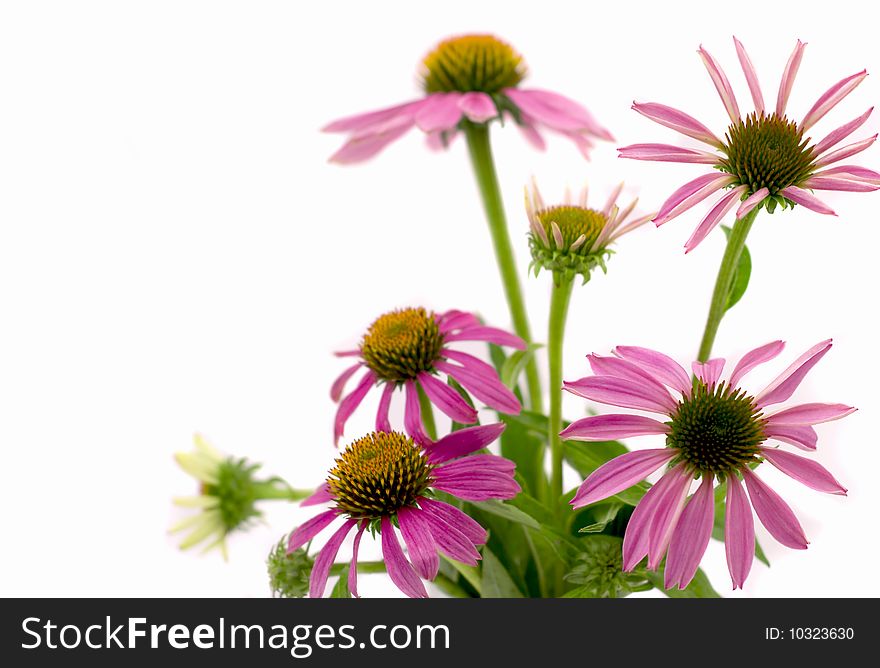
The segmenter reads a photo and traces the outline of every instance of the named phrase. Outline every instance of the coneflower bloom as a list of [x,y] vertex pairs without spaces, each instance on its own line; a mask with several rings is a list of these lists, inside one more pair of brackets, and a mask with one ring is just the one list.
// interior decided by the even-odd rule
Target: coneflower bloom
[[535,181],[525,190],[525,205],[530,226],[529,241],[532,257],[531,268],[537,276],[542,268],[562,275],[567,280],[578,274],[582,275],[585,283],[589,279],[591,271],[598,266],[606,271],[605,261],[611,253],[610,245],[623,235],[639,227],[653,218],[655,213],[631,217],[638,203],[637,197],[621,211],[617,203],[624,184],[618,184],[601,209],[588,207],[588,189],[585,185],[580,192],[576,202],[568,191],[562,205],[546,205]]
[[[522,339],[502,330],[482,325],[474,314],[453,310],[437,315],[420,307],[396,310],[382,315],[370,325],[358,349],[337,353],[338,356],[360,358],[336,379],[331,388],[331,398],[339,403],[334,426],[334,438],[337,443],[343,433],[346,422],[372,388],[382,385],[383,390],[376,419],[376,431],[390,432],[389,409],[394,391],[400,387],[405,393],[404,425],[407,432],[421,445],[430,442],[424,430],[419,401],[419,387],[432,403],[452,419],[463,424],[471,424],[477,421],[477,411],[452,387],[436,376],[441,373],[453,379],[472,396],[499,412],[516,415],[522,410],[519,400],[500,380],[494,367],[472,355],[456,349],[450,344],[461,341],[483,341],[519,349],[526,348]],[[363,373],[353,391],[343,397],[346,382],[363,368]]]
[[506,117],[512,118],[529,141],[539,149],[545,148],[540,129],[548,129],[560,133],[573,141],[586,157],[597,139],[613,140],[611,134],[596,121],[590,112],[576,102],[555,92],[518,87],[527,74],[522,56],[506,43],[491,35],[465,35],[444,40],[423,59],[420,75],[424,96],[420,99],[383,109],[336,120],[325,127],[323,131],[346,133],[350,139],[330,159],[338,163],[356,163],[369,159],[415,126],[427,134],[429,145],[435,148],[447,146],[454,137],[462,120],[479,124]]
[[[781,409],[776,406],[790,398],[808,372],[832,348],[830,339],[810,348],[757,394],[741,388],[741,380],[754,368],[776,357],[785,345],[778,340],[746,353],[725,380],[721,380],[725,362],[721,357],[692,365],[694,379],[672,358],[647,348],[618,346],[611,357],[592,355],[588,357],[595,375],[564,385],[566,390],[596,402],[662,414],[664,421],[633,414],[604,414],[577,420],[560,434],[565,439],[597,441],[655,434],[666,436],[665,448],[627,452],[600,467],[585,480],[571,503],[576,507],[588,505],[628,488],[665,465],[667,471],[639,502],[627,526],[623,547],[623,569],[630,571],[647,555],[649,569],[656,569],[666,554],[665,587],[686,587],[693,577],[707,545],[714,521],[714,481],[726,483],[725,547],[733,588],[742,587],[751,567],[754,550],[753,508],[769,533],[782,544],[798,550],[808,547],[804,532],[791,509],[753,470],[765,461],[813,490],[844,495],[846,491],[825,468],[811,460],[778,448],[775,441],[809,451],[816,449],[817,435],[813,425],[842,418],[856,410],[844,404],[807,403]],[[702,482],[688,501],[688,494],[695,477]]]
[[[503,432],[504,425],[499,423],[461,429],[428,446],[420,446],[410,437],[398,432],[374,432],[355,441],[342,452],[323,487],[302,505],[331,502],[332,508],[313,517],[295,530],[289,539],[288,552],[297,550],[339,518],[344,521],[316,556],[310,577],[309,595],[314,598],[323,596],[330,569],[345,538],[355,531],[348,583],[351,593],[358,597],[357,562],[360,542],[365,529],[380,533],[384,560],[391,580],[405,595],[416,598],[428,596],[420,577],[432,581],[438,573],[439,563],[438,551],[462,563],[476,565],[481,556],[475,547],[486,542],[487,532],[474,520],[457,508],[433,497],[435,489],[469,501],[513,498],[521,489],[514,479],[515,463],[490,453],[466,456],[489,445]],[[404,555],[395,528],[401,533],[409,558]]]
[[619,149],[620,157],[645,160],[705,164],[715,169],[681,186],[664,203],[654,221],[658,226],[673,219],[714,194],[724,191],[686,243],[686,251],[694,249],[735,206],[737,220],[763,204],[771,214],[778,204],[784,207],[799,204],[818,213],[835,215],[832,209],[810,191],[831,190],[865,192],[880,189],[880,173],[855,165],[838,163],[868,148],[877,139],[876,135],[843,146],[837,147],[867,120],[873,108],[829,133],[816,143],[807,134],[812,127],[861,83],[868,74],[862,71],[840,80],[822,95],[798,123],[786,114],[787,104],[806,44],[799,41],[786,65],[778,91],[775,107],[766,106],[756,72],[742,44],[734,37],[735,48],[754,104],[754,112],[743,116],[729,80],[717,61],[702,47],[698,50],[731,121],[723,140],[693,117],[677,109],[656,103],[633,103],[633,109],[655,122],[709,145],[709,151],[664,144],[636,144]]

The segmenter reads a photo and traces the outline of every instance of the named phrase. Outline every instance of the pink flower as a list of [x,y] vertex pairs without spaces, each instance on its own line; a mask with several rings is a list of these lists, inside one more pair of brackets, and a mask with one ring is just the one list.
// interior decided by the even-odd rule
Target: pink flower
[[580,104],[557,93],[536,89],[524,89],[517,87],[526,76],[526,68],[520,55],[507,44],[492,35],[465,35],[445,40],[423,59],[421,76],[425,97],[388,108],[339,119],[326,126],[323,131],[347,133],[349,137],[344,146],[331,157],[330,161],[344,164],[361,162],[371,158],[415,126],[427,134],[429,146],[435,148],[446,147],[455,136],[461,122],[484,123],[507,116],[515,122],[533,145],[543,150],[545,144],[538,128],[555,131],[571,139],[587,158],[594,139],[614,140],[611,134]]
[[[752,470],[765,461],[807,486],[826,493],[845,494],[846,490],[820,464],[767,443],[772,440],[808,451],[816,450],[817,435],[813,425],[845,417],[856,409],[842,404],[806,403],[783,409],[775,407],[790,398],[811,368],[831,349],[831,339],[811,347],[765,388],[754,394],[740,388],[741,379],[752,369],[778,356],[785,344],[777,340],[749,352],[734,367],[728,379],[721,381],[725,360],[718,358],[692,365],[694,380],[676,361],[659,352],[640,347],[618,346],[611,357],[588,356],[594,375],[565,385],[566,390],[592,401],[665,415],[666,421],[630,414],[606,414],[577,420],[560,434],[565,439],[597,441],[655,434],[666,436],[666,448],[627,452],[600,467],[583,482],[571,504],[578,508],[619,493],[665,465],[668,470],[640,501],[627,526],[623,548],[624,570],[631,570],[647,555],[649,569],[656,569],[666,554],[665,587],[685,587],[692,580],[709,540],[714,520],[714,480],[727,483],[725,538],[728,565],[734,588],[742,587],[752,564],[754,545],[752,506],[766,529],[778,542],[795,549],[806,549],[808,540],[790,507]],[[702,479],[697,491],[687,500],[694,478]],[[748,499],[740,481],[745,481]]]
[[[384,559],[390,579],[406,596],[425,599],[427,593],[421,579],[434,580],[439,568],[438,551],[465,564],[476,565],[481,556],[475,547],[487,541],[486,531],[474,520],[454,506],[432,498],[434,489],[468,501],[512,498],[521,490],[514,477],[515,464],[504,458],[487,454],[464,457],[485,447],[498,438],[505,426],[500,423],[459,430],[426,447],[397,432],[374,432],[352,443],[339,457],[324,486],[302,505],[330,502],[334,507],[315,516],[296,529],[289,538],[288,553],[298,549],[339,518],[344,520],[315,558],[310,578],[310,597],[315,598],[323,596],[331,567],[345,538],[355,530],[348,584],[353,596],[358,597],[357,563],[360,541],[366,528],[380,532]],[[395,531],[395,525],[401,533],[410,558],[404,555]]]
[[873,108],[815,142],[805,134],[865,79],[867,73],[862,71],[841,80],[822,95],[798,123],[786,117],[786,106],[806,45],[799,41],[784,70],[774,110],[766,108],[755,70],[742,44],[734,37],[737,54],[751,94],[755,111],[742,118],[732,86],[717,61],[701,46],[699,52],[731,121],[723,140],[690,115],[668,106],[654,103],[633,103],[633,109],[652,120],[709,146],[709,151],[664,144],[636,144],[618,149],[621,157],[643,160],[705,164],[717,170],[702,175],[679,188],[667,199],[654,221],[658,226],[673,219],[714,194],[726,190],[703,219],[685,245],[686,251],[692,250],[713,230],[727,213],[735,207],[737,220],[761,205],[772,213],[778,204],[784,207],[799,204],[819,213],[833,215],[832,209],[809,191],[831,190],[865,192],[880,189],[880,173],[853,164],[831,166],[861,152],[873,144],[877,135],[838,148],[839,144],[866,121]]
[[[336,443],[343,434],[346,422],[374,386],[384,385],[376,420],[376,431],[391,432],[389,417],[390,402],[395,389],[402,388],[405,393],[405,429],[419,444],[429,444],[430,440],[425,433],[419,402],[419,390],[423,391],[431,403],[453,420],[463,424],[477,422],[477,411],[451,386],[437,378],[435,374],[441,373],[454,380],[471,395],[497,411],[514,415],[519,414],[521,407],[519,400],[500,380],[494,367],[472,355],[455,349],[450,344],[460,341],[483,341],[519,349],[526,348],[522,339],[502,330],[482,325],[473,314],[454,310],[438,315],[421,308],[408,308],[383,314],[370,326],[358,349],[336,353],[340,356],[359,357],[358,362],[346,369],[332,384],[331,398],[339,403],[335,420],[334,437]],[[365,370],[353,391],[343,397],[346,382],[361,369]]]

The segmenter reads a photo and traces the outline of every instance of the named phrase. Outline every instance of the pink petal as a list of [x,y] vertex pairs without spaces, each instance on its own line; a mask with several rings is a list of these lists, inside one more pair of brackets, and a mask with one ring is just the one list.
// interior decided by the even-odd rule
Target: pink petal
[[340,399],[344,390],[345,385],[348,380],[362,365],[358,362],[341,373],[332,384],[330,394],[331,398],[334,402],[338,402]]
[[335,357],[349,357],[354,356],[361,357],[361,349],[354,349],[354,350],[342,351],[337,351],[333,353]]
[[615,354],[621,357],[632,361],[651,371],[667,386],[684,393],[689,393],[692,387],[691,379],[682,366],[669,356],[651,349],[634,346],[617,346],[614,350]]
[[315,492],[300,503],[301,508],[330,502],[336,499],[331,491],[328,484],[325,483],[319,486]]
[[738,123],[740,120],[740,114],[734,92],[723,70],[715,59],[701,45],[698,52],[712,80],[730,118],[733,123]]
[[814,154],[818,156],[831,148],[847,137],[864,124],[873,111],[873,106],[860,116],[834,130],[827,135],[813,147]]
[[503,330],[491,327],[480,326],[478,327],[471,327],[464,329],[459,332],[450,334],[444,337],[444,342],[463,341],[486,341],[501,346],[505,346],[512,347],[519,350],[526,350],[526,343],[520,338],[510,333]]
[[813,176],[806,180],[803,185],[808,188],[817,190],[855,192],[871,192],[880,189],[880,184],[876,185],[859,181],[842,178],[823,177]]
[[714,358],[704,363],[698,362],[693,362],[692,367],[694,374],[710,388],[715,386],[720,378],[726,360],[722,358]]
[[540,151],[546,150],[546,143],[542,136],[535,127],[533,122],[525,120],[528,118],[524,115],[521,123],[518,123],[517,126],[524,137],[532,147]]
[[792,201],[818,213],[829,215],[837,215],[834,211],[820,200],[807,191],[795,186],[789,186],[780,192],[783,196]]
[[[485,465],[482,461],[474,462],[469,461],[478,457],[493,457],[497,460],[503,459],[493,455],[468,457],[449,464],[445,464],[435,469],[433,487],[438,490],[447,492],[459,498],[470,501],[482,501],[492,499],[509,499],[517,495],[522,489],[514,479],[512,469],[498,470],[496,466],[477,471],[474,467],[479,464]],[[503,467],[513,463],[506,464],[502,462]]]
[[713,477],[708,475],[703,477],[703,481],[684,509],[673,533],[669,547],[664,577],[664,587],[669,589],[676,585],[683,590],[692,580],[707,547],[713,528],[715,511]]
[[713,173],[703,175],[685,184],[675,191],[664,203],[653,223],[659,226],[680,215],[713,194],[734,182],[734,177],[725,174]]
[[380,153],[384,148],[395,141],[403,135],[412,127],[412,123],[398,125],[384,132],[354,137],[346,142],[342,147],[329,158],[330,162],[338,164],[353,164],[365,161]]
[[801,124],[801,128],[805,131],[811,127],[858,86],[867,76],[867,72],[865,70],[845,78],[835,84],[822,95],[808,112]]
[[511,478],[517,465],[511,460],[497,455],[487,453],[460,458],[454,461],[444,463],[434,469],[436,478],[450,479],[458,477],[471,477],[475,475],[479,476],[485,473],[502,473]]
[[348,584],[349,590],[354,598],[359,598],[358,587],[358,574],[357,570],[359,549],[360,544],[364,531],[369,524],[365,521],[361,523],[353,541],[352,556],[349,569],[348,580]]
[[751,501],[759,518],[764,526],[775,539],[782,544],[793,549],[806,549],[808,544],[801,525],[788,505],[765,483],[747,467],[743,467],[742,472]]
[[616,414],[608,414],[582,418],[573,422],[559,434],[563,440],[592,441],[600,441],[614,440],[644,435],[663,434],[668,433],[670,426],[650,418],[636,415]]
[[437,548],[430,529],[430,525],[426,524],[421,518],[422,510],[408,507],[399,510],[397,515],[401,534],[407,547],[412,564],[419,576],[432,581],[436,577],[439,567],[439,558],[437,554]]
[[764,432],[766,436],[808,451],[816,450],[818,438],[816,431],[810,426],[801,426],[779,425],[769,424],[765,426]]
[[735,46],[739,60],[749,87],[752,98],[754,103],[754,107],[759,116],[764,114],[765,105],[755,69],[742,43],[734,36]]
[[[425,510],[423,518],[430,528],[434,540],[440,551],[453,559],[475,567],[481,558],[475,547],[475,543],[468,535],[464,533],[454,525],[449,523],[442,517],[435,512]],[[482,540],[478,543],[484,543],[486,539],[486,532],[482,530]]]
[[488,379],[494,378],[498,379],[498,373],[494,367],[475,356],[464,352],[447,348],[441,349],[441,356],[457,362],[472,372]]
[[395,389],[395,384],[390,382],[386,382],[382,393],[377,411],[376,424],[376,431],[381,432],[390,432],[392,431],[389,419],[389,412],[392,396]]
[[578,103],[557,93],[536,89],[525,90],[512,88],[504,90],[504,94],[519,108],[530,117],[545,125],[560,131],[586,131],[602,139],[613,141],[613,136],[603,127],[599,124],[588,110]]
[[760,408],[787,400],[794,392],[800,383],[813,366],[829,351],[833,342],[829,339],[814,346],[804,353],[762,391],[756,397],[756,405]]
[[611,376],[592,376],[571,382],[564,382],[563,389],[587,399],[601,403],[628,408],[651,411],[666,414],[673,412],[677,404],[665,388],[662,391],[645,383],[638,383]]
[[590,159],[590,154],[595,145],[596,144],[583,134],[575,132],[561,132],[562,135],[573,141],[581,154],[586,159]]
[[638,383],[646,383],[664,392],[665,388],[652,372],[644,369],[634,362],[623,358],[590,354],[587,358],[595,375],[600,376],[613,376]]
[[456,390],[427,373],[421,371],[418,376],[418,382],[432,403],[452,419],[460,423],[469,424],[477,421],[477,413],[462,397]]
[[486,543],[487,537],[487,532],[481,525],[459,509],[445,502],[424,498],[420,498],[419,505],[425,514],[435,519],[438,524],[435,526],[448,526],[461,534],[473,545]]
[[291,534],[289,538],[287,552],[293,552],[309,541],[335,520],[338,515],[336,510],[329,510],[311,518],[295,529]]
[[729,386],[733,388],[737,388],[742,378],[753,369],[760,365],[777,357],[782,351],[785,345],[783,341],[777,340],[761,346],[752,350],[744,355],[736,365],[730,377]]
[[754,556],[755,544],[754,525],[751,507],[737,475],[730,475],[727,479],[727,491],[724,536],[726,557],[732,581],[733,589],[741,589],[750,571]]
[[715,228],[721,222],[723,218],[737,203],[740,199],[743,193],[747,191],[747,186],[740,186],[733,189],[722,197],[713,207],[694,231],[685,244],[685,252],[688,253],[698,246]]
[[513,415],[519,415],[522,408],[520,403],[515,394],[502,384],[498,378],[487,378],[474,373],[468,369],[460,366],[440,361],[434,363],[436,369],[447,374],[459,383],[472,395],[490,407],[502,413]]
[[[801,62],[806,44],[799,40],[787,63],[781,80],[777,98],[776,111],[777,116],[783,117],[795,78]],[[734,588],[737,586],[735,581]]]
[[479,123],[483,123],[497,116],[498,111],[491,97],[485,93],[477,92],[464,93],[457,104],[463,113],[472,121]]
[[412,380],[406,382],[405,387],[405,401],[404,424],[406,431],[414,440],[418,444],[424,446],[431,446],[431,441],[424,432],[424,426],[421,417],[421,412],[417,387]]
[[634,103],[631,108],[644,116],[664,126],[677,131],[687,136],[719,148],[723,147],[723,143],[704,125],[689,115],[681,111],[665,105],[654,103]]
[[454,129],[463,115],[459,105],[461,93],[434,93],[427,97],[415,116],[415,122],[418,127],[425,132],[434,132]]
[[494,424],[474,426],[452,432],[442,438],[427,450],[428,459],[433,464],[437,464],[461,457],[486,447],[497,439],[507,426],[500,422]]
[[334,121],[322,128],[322,132],[340,132],[353,133],[357,135],[371,134],[382,131],[402,120],[411,121],[416,110],[423,104],[425,100],[416,100],[380,110],[353,115]]
[[426,133],[425,137],[426,145],[431,151],[438,152],[444,151],[448,149],[458,135],[457,128],[450,129]]
[[383,516],[381,520],[381,529],[382,551],[388,574],[393,583],[405,594],[412,598],[429,598],[423,584],[415,572],[412,566],[405,557],[394,532],[394,528],[387,516]]
[[666,475],[675,476],[663,496],[658,502],[650,528],[649,535],[648,568],[656,571],[665,554],[675,528],[684,507],[693,476],[682,467],[677,467]]
[[[679,452],[672,447],[628,452],[611,460],[594,471],[581,485],[570,503],[576,509],[617,494],[639,482],[675,457]],[[635,418],[639,416],[628,416]]]
[[482,326],[479,320],[474,314],[458,310],[450,310],[446,312],[435,316],[441,332],[445,334],[460,329],[477,326]]
[[768,427],[775,427],[780,425],[789,426],[797,426],[812,425],[837,420],[852,414],[858,409],[843,404],[821,403],[807,403],[783,410],[765,417]]
[[857,165],[845,164],[847,165],[839,165],[813,174],[813,177],[821,177],[832,176],[845,179],[861,181],[875,185],[880,184],[880,173],[870,169]]
[[760,189],[743,201],[737,211],[736,218],[741,219],[753,210],[757,206],[763,202],[769,195],[769,189],[765,187]]
[[804,457],[783,451],[764,447],[761,451],[762,456],[779,470],[805,485],[817,491],[833,494],[846,495],[847,490],[835,479],[829,471],[819,464]]
[[709,164],[713,165],[719,163],[720,159],[717,155],[704,151],[666,144],[644,143],[618,148],[620,158],[634,159],[648,161],[657,161],[687,163]]
[[649,531],[653,522],[659,502],[672,483],[678,479],[678,474],[674,475],[674,471],[667,471],[659,481],[648,490],[636,507],[627,525],[624,538],[623,549],[623,571],[632,571],[648,553],[649,547]]
[[372,371],[368,371],[359,382],[355,389],[340,402],[335,418],[334,427],[334,443],[338,444],[339,438],[343,435],[345,423],[354,411],[355,411],[374,384],[376,380],[376,376]]
[[331,537],[318,554],[313,565],[310,577],[309,598],[322,598],[326,586],[330,569],[344,540],[349,533],[352,527],[356,524],[356,520],[350,519],[345,522]]

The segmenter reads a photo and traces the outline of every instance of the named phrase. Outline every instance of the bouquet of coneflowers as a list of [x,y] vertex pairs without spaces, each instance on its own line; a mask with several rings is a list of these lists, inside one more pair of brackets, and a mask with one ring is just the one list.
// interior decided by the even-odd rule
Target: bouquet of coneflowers
[[[698,51],[731,122],[721,136],[685,112],[659,103],[634,103],[637,113],[706,146],[701,148],[647,142],[618,148],[621,158],[696,164],[703,170],[652,212],[621,198],[623,184],[547,201],[533,181],[524,188],[531,266],[516,266],[490,143],[492,125],[514,126],[538,149],[545,148],[542,132],[551,131],[569,138],[586,158],[614,137],[582,105],[558,93],[524,86],[526,63],[511,46],[491,35],[465,35],[441,41],[421,62],[422,98],[332,122],[324,130],[348,135],[332,162],[347,164],[368,160],[415,127],[424,132],[429,146],[441,150],[460,137],[467,144],[509,309],[513,332],[483,321],[478,314],[424,304],[376,305],[380,314],[338,355],[341,375],[327,385],[338,408],[327,446],[339,448],[334,467],[310,490],[295,490],[279,478],[259,479],[256,464],[220,454],[198,436],[195,452],[178,455],[179,464],[201,482],[200,495],[176,500],[199,511],[174,528],[190,530],[180,546],[225,546],[225,536],[259,518],[258,502],[273,498],[317,507],[315,516],[287,533],[267,559],[272,590],[280,596],[325,596],[330,576],[337,576],[332,596],[358,596],[358,574],[383,572],[408,597],[425,597],[427,580],[452,597],[618,597],[657,587],[670,596],[718,596],[699,567],[710,539],[723,541],[733,588],[744,585],[754,558],[765,559],[755,539],[754,514],[774,539],[793,549],[806,549],[808,540],[791,508],[761,477],[765,462],[816,491],[845,495],[846,490],[816,459],[819,424],[849,416],[854,407],[802,398],[789,405],[805,375],[832,349],[831,338],[783,360],[778,377],[764,387],[748,383],[750,371],[783,355],[784,341],[746,341],[734,360],[713,356],[713,343],[725,313],[745,295],[752,265],[745,241],[761,210],[770,214],[799,205],[820,214],[835,215],[820,198],[822,190],[865,192],[880,189],[880,174],[846,161],[872,144],[878,136],[847,142],[869,117],[871,109],[817,140],[809,130],[865,79],[864,70],[835,83],[800,119],[787,115],[787,103],[806,46],[799,41],[786,64],[775,100],[766,101],[755,70],[741,42],[733,40],[753,109],[743,110],[720,63],[702,47]],[[651,222],[660,227],[708,199],[708,210],[684,245],[689,253],[720,225],[727,238],[696,360],[686,364],[651,348],[650,330],[638,332],[638,343],[587,356],[589,370],[564,372],[562,349],[571,292],[609,264],[619,239]],[[526,276],[547,277],[550,303],[546,335],[534,337],[520,284]],[[346,422],[372,391],[379,395],[374,431],[347,435]],[[587,416],[568,423],[562,416],[563,391],[588,400]],[[383,561],[358,561],[364,536],[381,544]],[[577,489],[565,489],[562,478],[567,465],[585,479]],[[337,563],[341,545],[353,535],[350,561]],[[536,359],[545,354],[550,378],[541,378]]]

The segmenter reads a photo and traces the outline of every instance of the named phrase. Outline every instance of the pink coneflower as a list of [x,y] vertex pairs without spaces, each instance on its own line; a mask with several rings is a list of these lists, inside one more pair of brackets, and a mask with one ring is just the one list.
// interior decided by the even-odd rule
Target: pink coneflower
[[877,135],[841,147],[835,148],[866,121],[873,108],[815,142],[806,133],[866,78],[866,70],[844,78],[826,91],[798,123],[786,116],[786,106],[806,45],[799,41],[786,65],[779,88],[775,108],[766,108],[756,72],[742,44],[734,37],[736,49],[754,104],[754,112],[742,117],[730,82],[716,60],[701,46],[699,52],[731,121],[723,140],[704,125],[685,112],[657,103],[633,103],[633,109],[652,120],[708,145],[713,152],[663,144],[636,144],[619,149],[620,157],[644,160],[706,164],[716,169],[683,185],[667,199],[655,220],[658,226],[674,218],[716,193],[727,190],[703,219],[686,244],[687,252],[696,247],[734,206],[738,206],[735,218],[740,219],[763,204],[771,214],[777,205],[785,207],[800,204],[818,213],[835,215],[832,209],[809,191],[826,190],[866,192],[880,188],[880,173],[855,165],[831,166],[866,149],[877,139]]
[[435,148],[445,146],[454,138],[461,122],[466,121],[481,124],[508,116],[515,122],[529,141],[539,149],[545,148],[539,129],[547,129],[560,133],[573,141],[586,157],[593,145],[593,138],[613,140],[611,134],[596,122],[591,113],[578,103],[557,93],[536,89],[523,89],[518,87],[526,75],[526,68],[522,58],[511,46],[491,35],[465,35],[444,40],[423,59],[420,75],[425,95],[420,99],[377,111],[360,114],[335,121],[325,127],[323,131],[347,133],[350,139],[330,159],[338,163],[355,163],[369,159],[415,126],[427,133],[429,145]]
[[[515,464],[505,458],[488,454],[467,456],[493,442],[504,431],[504,424],[499,423],[459,430],[426,447],[420,446],[407,436],[396,432],[374,432],[350,444],[337,460],[324,487],[302,505],[330,502],[333,507],[307,521],[292,533],[288,546],[288,553],[300,548],[338,518],[344,520],[316,557],[310,578],[309,595],[314,598],[323,596],[330,570],[342,543],[352,530],[356,530],[348,581],[350,591],[357,598],[357,564],[359,544],[365,529],[381,533],[382,551],[388,574],[396,586],[408,596],[416,598],[428,597],[421,579],[434,580],[439,568],[438,550],[449,557],[466,564],[475,565],[481,557],[475,546],[486,543],[487,533],[477,522],[455,507],[432,497],[435,489],[469,501],[512,498],[521,490],[514,477]],[[399,529],[409,554],[407,559],[396,536],[395,527]]]
[[[685,587],[692,580],[709,540],[714,520],[714,479],[727,484],[725,531],[727,561],[734,588],[742,587],[751,567],[754,550],[754,528],[751,506],[772,537],[794,550],[808,547],[804,532],[790,507],[752,470],[765,461],[807,486],[826,493],[845,494],[846,490],[818,463],[767,444],[770,439],[806,450],[816,449],[817,435],[812,425],[842,418],[856,409],[842,404],[808,403],[781,409],[766,410],[790,398],[807,373],[832,348],[830,339],[810,348],[765,388],[755,395],[739,387],[746,373],[779,355],[785,344],[777,340],[749,352],[738,362],[727,380],[721,380],[725,360],[718,358],[692,365],[694,380],[677,362],[662,353],[639,347],[617,346],[614,357],[588,356],[595,375],[564,385],[569,392],[600,403],[663,414],[668,418],[663,422],[644,416],[625,414],[600,415],[577,420],[561,433],[563,438],[586,441],[596,441],[654,434],[666,435],[666,448],[628,452],[601,466],[585,480],[571,503],[578,508],[613,495],[633,485],[664,465],[668,467],[662,478],[644,495],[633,513],[626,530],[623,548],[624,569],[630,571],[647,555],[649,569],[656,569],[666,554],[665,587]],[[703,481],[688,502],[687,496],[695,477]],[[748,499],[739,480],[745,481]]]
[[[452,419],[465,425],[477,422],[477,411],[452,387],[435,376],[439,373],[453,379],[475,398],[499,412],[516,415],[522,410],[519,400],[500,380],[494,367],[472,355],[455,349],[449,345],[459,341],[483,341],[524,350],[525,344],[521,339],[503,330],[485,326],[472,314],[454,310],[437,315],[422,308],[407,308],[386,313],[374,321],[367,331],[358,349],[342,352],[336,355],[359,357],[358,362],[344,371],[331,386],[331,398],[339,403],[335,420],[334,438],[338,443],[347,420],[374,386],[384,385],[376,420],[376,431],[390,431],[389,410],[394,389],[402,388],[406,395],[404,421],[406,431],[420,444],[428,444],[419,402],[419,389],[438,408]],[[342,397],[346,382],[361,369],[365,370],[354,390]]]

